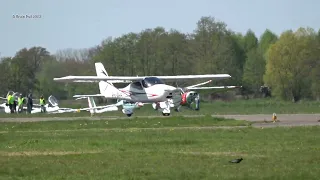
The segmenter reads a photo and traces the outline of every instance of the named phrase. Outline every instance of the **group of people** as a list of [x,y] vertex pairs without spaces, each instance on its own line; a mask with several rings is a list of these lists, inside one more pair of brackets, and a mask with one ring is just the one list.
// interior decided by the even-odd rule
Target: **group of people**
[[[27,97],[27,101],[23,95],[21,93],[17,100],[14,95],[9,94],[7,97],[7,105],[9,106],[10,112],[11,113],[19,113],[23,112],[23,108],[25,103],[27,106],[27,113],[31,114],[31,112],[33,108],[33,103],[32,94],[30,93]],[[43,94],[40,98],[40,100],[41,112],[44,113],[46,112],[45,105],[45,100],[43,96]],[[17,109],[17,105],[18,107],[18,111],[16,111]]]

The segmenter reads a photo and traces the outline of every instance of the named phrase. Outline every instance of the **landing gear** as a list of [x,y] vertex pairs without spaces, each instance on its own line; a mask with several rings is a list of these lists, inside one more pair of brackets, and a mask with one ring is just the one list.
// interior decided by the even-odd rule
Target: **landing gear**
[[162,113],[164,117],[165,116],[170,116],[170,113]]
[[122,112],[128,116],[126,117],[131,117],[131,116],[133,113],[133,109],[122,109]]

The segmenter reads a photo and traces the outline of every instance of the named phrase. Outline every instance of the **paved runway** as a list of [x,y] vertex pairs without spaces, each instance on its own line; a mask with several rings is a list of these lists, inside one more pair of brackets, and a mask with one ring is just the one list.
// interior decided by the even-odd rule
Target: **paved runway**
[[278,122],[272,123],[272,114],[255,114],[253,115],[213,115],[211,116],[217,117],[221,117],[240,120],[245,120],[249,121],[254,122],[252,126],[255,127],[267,127],[288,126],[307,126],[320,125],[320,114],[277,114],[277,118]]
[[[239,120],[245,120],[249,121],[254,122],[252,126],[255,127],[267,127],[288,126],[301,126],[320,125],[320,114],[277,114],[277,119],[280,121],[273,123],[271,122],[272,114],[255,114],[253,115],[211,115],[214,117],[221,117]],[[115,120],[128,119],[128,117],[122,116],[117,117],[116,115],[112,117],[43,117],[21,118],[0,118],[0,122],[26,122],[49,121],[58,121],[79,120],[83,119],[90,120]],[[133,118],[137,117],[152,118],[158,117],[167,118],[163,116],[134,116]],[[183,117],[200,117],[204,115],[186,115]]]

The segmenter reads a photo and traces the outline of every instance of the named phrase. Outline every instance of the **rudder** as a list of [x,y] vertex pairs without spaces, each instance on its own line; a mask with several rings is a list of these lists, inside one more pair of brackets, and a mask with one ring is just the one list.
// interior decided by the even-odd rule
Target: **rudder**
[[104,66],[100,61],[99,63],[95,63],[95,67],[97,76],[100,77],[108,77],[109,76],[107,72],[104,67]]

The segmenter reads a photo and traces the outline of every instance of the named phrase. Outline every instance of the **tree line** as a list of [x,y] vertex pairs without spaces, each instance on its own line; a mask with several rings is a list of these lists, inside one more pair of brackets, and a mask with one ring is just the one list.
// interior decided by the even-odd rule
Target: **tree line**
[[162,27],[156,27],[152,29],[146,29],[138,33],[132,32],[116,38],[110,37],[102,41],[100,45],[86,49],[69,49],[61,50],[54,54],[47,51],[45,47],[22,48],[12,57],[2,57],[0,64],[0,92],[3,96],[9,90],[38,95],[42,94],[47,97],[52,94],[60,99],[70,98],[75,94],[98,93],[98,86],[90,83],[73,83],[67,84],[54,82],[52,78],[70,75],[95,75],[94,62],[102,62],[110,75],[124,75],[131,76],[162,75],[205,74],[228,73],[233,77],[228,80],[218,81],[214,85],[242,85],[242,95],[251,95],[258,98],[260,86],[265,85],[271,88],[272,96],[296,102],[302,99],[320,99],[320,32],[310,28],[300,28],[296,31],[288,30],[282,33],[279,37],[269,29],[265,30],[261,37],[256,37],[255,33],[250,29],[244,34],[234,32],[227,28],[227,24],[210,17],[201,17],[192,33],[183,33],[174,29],[166,30]]

